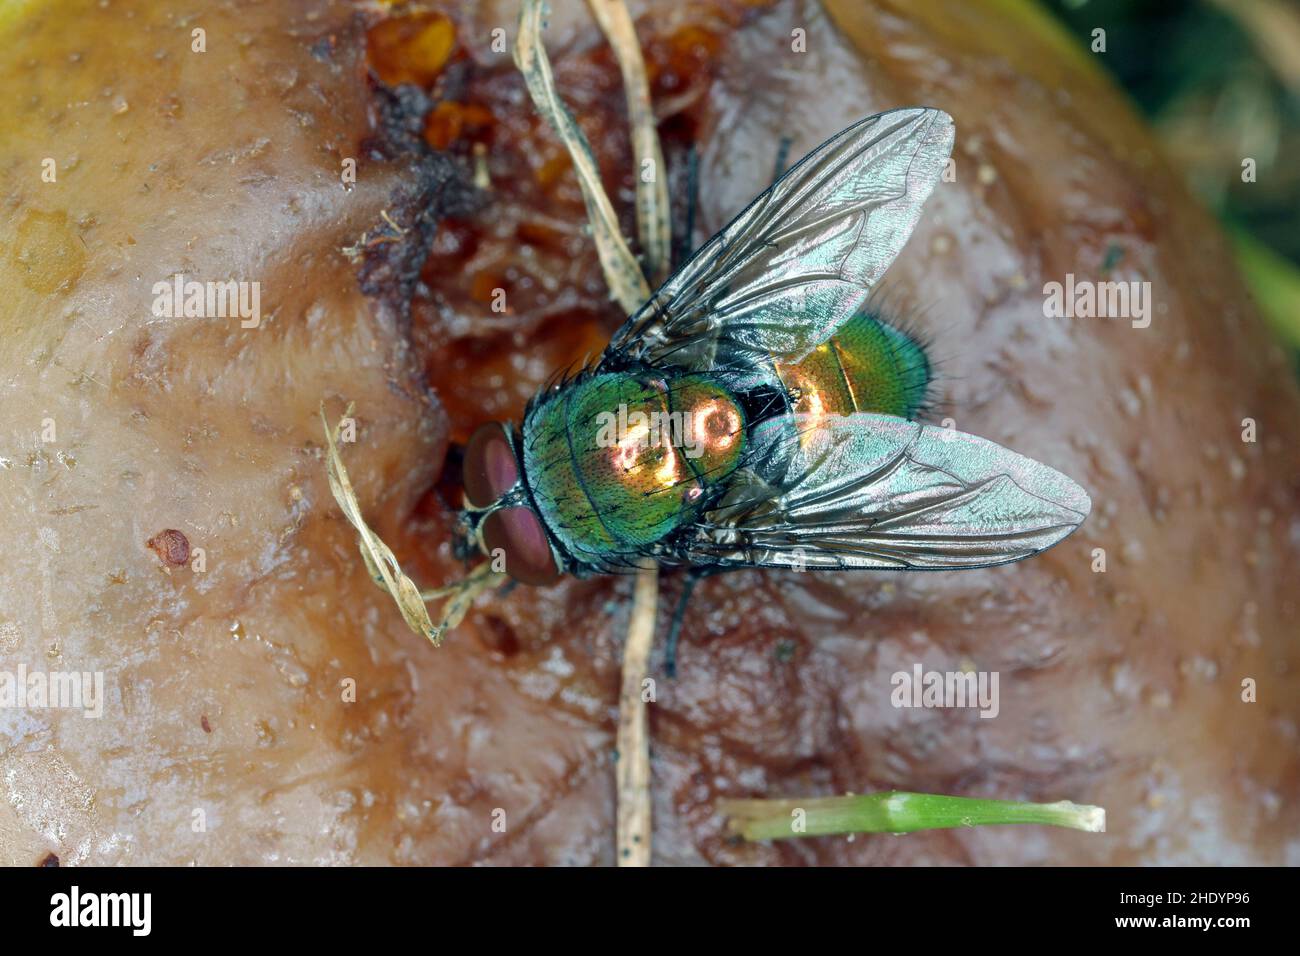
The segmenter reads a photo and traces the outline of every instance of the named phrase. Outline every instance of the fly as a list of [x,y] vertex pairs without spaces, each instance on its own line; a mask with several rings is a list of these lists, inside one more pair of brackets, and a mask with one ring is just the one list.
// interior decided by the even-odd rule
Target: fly
[[942,110],[910,107],[867,117],[835,135],[794,165],[688,259],[615,334],[596,363],[533,397],[520,424],[487,422],[472,435],[464,451],[464,508],[458,517],[466,544],[498,560],[513,581],[540,587],[569,574],[581,576],[630,570],[645,560],[692,569],[669,636],[675,639],[691,584],[701,574],[736,568],[933,570],[988,567],[1025,559],[1061,541],[1087,518],[1091,500],[1079,485],[1060,472],[980,437],[914,420],[930,386],[931,368],[920,342],[875,315],[869,297],[909,237],[951,153],[955,127]]

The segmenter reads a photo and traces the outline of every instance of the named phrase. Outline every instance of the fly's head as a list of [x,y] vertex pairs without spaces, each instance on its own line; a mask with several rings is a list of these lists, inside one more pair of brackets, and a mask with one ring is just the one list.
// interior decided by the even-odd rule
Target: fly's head
[[456,552],[466,558],[476,551],[485,555],[517,582],[533,585],[545,585],[555,582],[562,574],[563,562],[535,509],[524,481],[517,436],[507,424],[489,421],[474,432],[465,448],[463,460],[464,509],[459,513]]

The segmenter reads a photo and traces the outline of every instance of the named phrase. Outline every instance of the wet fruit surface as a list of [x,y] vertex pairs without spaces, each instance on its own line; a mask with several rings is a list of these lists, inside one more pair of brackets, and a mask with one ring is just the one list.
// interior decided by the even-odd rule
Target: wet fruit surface
[[[375,23],[340,3],[270,8],[207,4],[207,53],[191,53],[191,23],[144,3],[20,23],[23,42],[0,45],[0,76],[25,94],[4,125],[7,218],[0,228],[0,284],[6,290],[1,499],[10,546],[0,589],[0,657],[6,665],[105,672],[105,713],[0,710],[4,862],[383,862],[613,862],[613,711],[631,580],[590,579],[484,599],[441,649],[428,648],[370,581],[325,482],[317,404],[356,402],[357,440],[342,449],[368,517],[422,584],[460,574],[449,545],[456,481],[440,475],[447,447],[487,419],[512,418],[555,371],[598,352],[622,318],[608,300],[564,150],[535,117],[507,53],[492,50],[492,29],[514,30],[510,4],[443,5],[421,32],[381,31],[389,50],[415,43],[412,64],[365,61]],[[1061,547],[1021,565],[953,575],[730,573],[699,585],[672,682],[659,673],[652,719],[656,860],[667,862],[1280,862],[1297,860],[1296,579],[1300,566],[1300,399],[1238,284],[1215,226],[1193,206],[1116,93],[1013,3],[636,4],[675,196],[683,195],[687,147],[699,150],[698,244],[769,182],[783,135],[793,158],[868,112],[921,102],[956,119],[955,181],[941,183],[890,277],[894,304],[935,342],[941,417],[1067,471],[1092,493],[1093,518]],[[724,837],[716,798],[894,789],[1103,804],[1110,814],[1104,838],[1028,827],[744,846]],[[585,127],[628,235],[634,174],[616,65],[581,3],[556,12],[546,36],[560,88]],[[1108,261],[1120,276],[1152,282],[1153,322],[1043,318],[1043,285],[1071,273],[1095,278]],[[261,281],[263,323],[154,317],[150,287],[174,274]],[[914,666],[1000,673],[1000,714],[893,708],[890,675]],[[169,567],[146,542],[166,528],[204,552],[207,571]],[[366,77],[416,69],[423,90],[388,96]],[[43,157],[57,159],[58,185],[39,179]],[[346,157],[359,159],[354,186],[339,177]],[[670,607],[681,581],[668,575],[661,604]],[[1246,678],[1258,682],[1258,702],[1241,702]]]

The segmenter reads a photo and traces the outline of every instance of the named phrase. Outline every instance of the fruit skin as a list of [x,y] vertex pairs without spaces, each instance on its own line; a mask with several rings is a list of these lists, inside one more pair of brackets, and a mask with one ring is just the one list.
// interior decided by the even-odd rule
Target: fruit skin
[[[380,210],[410,228],[395,200],[413,197],[410,166],[364,163],[351,193],[338,180],[339,161],[371,138],[350,3],[322,3],[323,17],[304,22],[300,5],[199,2],[209,52],[181,60],[189,35],[167,4],[97,5],[29,21],[20,42],[0,42],[0,72],[20,109],[0,111],[9,188],[48,218],[62,211],[86,260],[74,289],[47,295],[28,291],[14,257],[19,218],[0,218],[4,400],[0,405],[0,519],[12,544],[0,575],[0,660],[105,671],[105,718],[36,710],[3,727],[3,861],[30,866],[54,851],[64,863],[614,863],[611,755],[628,582],[592,578],[484,602],[438,652],[411,634],[358,562],[355,536],[336,510],[322,474],[318,401],[357,402],[359,442],[343,451],[364,512],[422,585],[455,577],[444,498],[432,491],[451,429],[518,415],[554,370],[598,350],[617,324],[590,245],[581,238],[582,197],[562,174],[556,207],[540,207],[528,163],[559,151],[510,111],[491,157],[519,165],[472,226],[440,221],[440,238],[468,231],[461,266],[426,273],[439,296],[395,313],[392,281],[363,297],[343,249],[365,232],[392,238]],[[1217,227],[1192,203],[1147,130],[1087,56],[1056,44],[1025,5],[857,1],[780,5],[722,25],[698,4],[687,26],[717,41],[695,105],[664,128],[693,130],[701,144],[701,232],[721,225],[769,181],[780,135],[810,146],[851,119],[906,102],[946,108],[957,120],[956,182],[941,184],[890,278],[922,310],[939,368],[941,415],[1068,471],[1097,503],[1083,531],[1032,563],[960,575],[839,576],[745,571],[701,582],[679,653],[679,678],[652,705],[656,862],[772,864],[1297,863],[1300,681],[1294,580],[1300,579],[1300,396],[1239,283]],[[716,798],[893,789],[1105,804],[1109,831],[1101,836],[1024,827],[750,845],[729,841],[713,809]],[[293,293],[276,318],[250,334],[201,323],[153,323],[137,265],[187,256],[215,277],[262,268],[264,313],[276,289]],[[584,4],[555,4],[547,44],[613,181],[629,162],[623,88]],[[1144,332],[1116,322],[1043,320],[1041,283],[1100,266],[1113,242],[1152,282],[1164,307]],[[1000,716],[890,707],[890,675],[915,663],[950,671],[969,663],[1001,674]],[[512,289],[506,318],[460,291],[484,267],[526,268],[516,224],[554,233],[550,248],[531,238],[557,292]],[[144,541],[166,527],[209,549],[206,577],[163,571]],[[666,0],[637,22],[656,76],[670,71],[678,3]],[[130,110],[116,115],[101,95],[107,62],[153,64],[138,74],[113,69]],[[518,105],[521,86],[506,66],[473,81]],[[38,181],[43,156],[81,158],[56,186]],[[486,37],[511,11],[465,4]],[[796,66],[777,54],[802,25],[810,48]],[[101,162],[125,141],[141,148],[127,169]],[[417,230],[374,249],[420,255]],[[34,445],[44,416],[57,420],[59,445]],[[495,808],[508,810],[509,838],[490,830]],[[1256,419],[1259,442],[1240,441],[1244,417]],[[195,807],[207,809],[208,833],[191,831]],[[1257,703],[1240,700],[1244,678],[1258,681]],[[1093,548],[1106,548],[1107,572],[1092,573]]]

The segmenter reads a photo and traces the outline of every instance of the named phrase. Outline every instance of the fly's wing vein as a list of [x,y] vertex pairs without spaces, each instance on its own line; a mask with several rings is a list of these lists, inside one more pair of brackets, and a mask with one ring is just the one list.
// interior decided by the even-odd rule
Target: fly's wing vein
[[786,473],[767,494],[750,494],[722,504],[696,523],[679,545],[686,559],[698,563],[773,567],[936,569],[992,566],[1028,557],[1059,542],[1085,520],[1092,504],[1081,487],[1062,473],[974,435],[873,413],[829,417],[789,416],[792,448]]
[[636,360],[703,371],[721,364],[760,366],[769,356],[795,362],[828,338],[859,309],[913,231],[923,204],[941,175],[951,151],[954,133],[951,118],[939,109],[909,108],[877,114],[848,127],[807,155],[694,254],[613,337],[604,361]]

